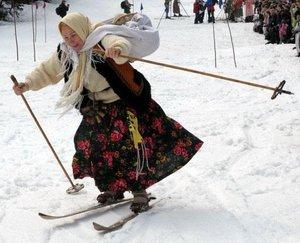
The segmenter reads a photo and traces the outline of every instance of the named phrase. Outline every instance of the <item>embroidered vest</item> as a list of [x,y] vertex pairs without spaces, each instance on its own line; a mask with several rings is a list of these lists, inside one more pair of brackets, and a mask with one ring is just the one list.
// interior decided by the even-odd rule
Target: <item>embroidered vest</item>
[[[98,73],[104,77],[111,87],[116,94],[130,106],[137,110],[142,111],[146,109],[151,98],[151,85],[144,76],[144,75],[135,69],[128,63],[123,65],[119,65],[115,64],[113,60],[108,58],[107,60],[103,59],[101,56],[93,54],[92,59],[91,65]],[[73,68],[72,63],[67,63],[65,69],[67,70],[64,75],[65,82],[67,82],[71,73]],[[87,103],[88,99],[87,95],[89,91],[85,87],[82,94],[85,95],[81,107]],[[62,50],[61,52],[59,45],[57,49],[58,54],[58,58],[61,59]]]

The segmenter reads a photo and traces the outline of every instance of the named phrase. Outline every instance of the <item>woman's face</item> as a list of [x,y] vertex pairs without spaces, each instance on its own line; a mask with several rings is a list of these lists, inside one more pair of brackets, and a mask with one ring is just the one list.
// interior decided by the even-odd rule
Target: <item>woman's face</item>
[[61,34],[64,40],[67,44],[68,45],[72,48],[77,52],[79,52],[82,48],[84,44],[83,40],[82,40],[74,30],[67,25],[63,24],[62,23],[60,30],[61,28]]

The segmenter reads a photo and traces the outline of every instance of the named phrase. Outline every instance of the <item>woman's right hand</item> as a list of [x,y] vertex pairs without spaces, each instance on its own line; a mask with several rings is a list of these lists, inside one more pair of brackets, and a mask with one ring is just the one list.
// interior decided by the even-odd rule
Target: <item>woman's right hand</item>
[[13,89],[16,95],[21,95],[25,92],[29,90],[29,87],[27,83],[21,83],[23,82],[16,84],[13,86]]

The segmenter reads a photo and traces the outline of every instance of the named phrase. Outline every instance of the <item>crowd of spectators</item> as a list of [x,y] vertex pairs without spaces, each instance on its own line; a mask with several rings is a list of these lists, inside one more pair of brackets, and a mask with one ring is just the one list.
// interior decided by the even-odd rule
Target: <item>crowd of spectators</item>
[[258,33],[263,34],[266,40],[266,44],[295,43],[295,36],[298,23],[299,25],[296,15],[299,14],[300,8],[300,0],[255,0],[254,5],[254,10],[255,14],[253,19],[254,25],[253,30]]
[[[205,11],[207,10],[208,18],[208,23],[215,23],[214,11],[215,11],[214,5],[218,4],[220,9],[223,7],[226,17],[229,21],[236,22],[240,21],[249,22],[254,22],[253,31],[263,34],[267,44],[295,43],[295,48],[297,51],[297,56],[300,56],[300,0],[223,0],[196,0],[193,4],[193,12],[195,15],[194,24],[203,23]],[[166,11],[166,18],[170,18],[168,15],[169,9],[167,8],[172,0],[165,0]]]

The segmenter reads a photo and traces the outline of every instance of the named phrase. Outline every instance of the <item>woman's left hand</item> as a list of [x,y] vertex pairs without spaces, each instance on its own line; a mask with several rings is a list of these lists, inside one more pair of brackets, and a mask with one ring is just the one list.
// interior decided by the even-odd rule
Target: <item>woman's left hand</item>
[[120,49],[115,47],[111,47],[107,49],[106,48],[105,55],[106,57],[113,58],[117,58],[121,53]]

